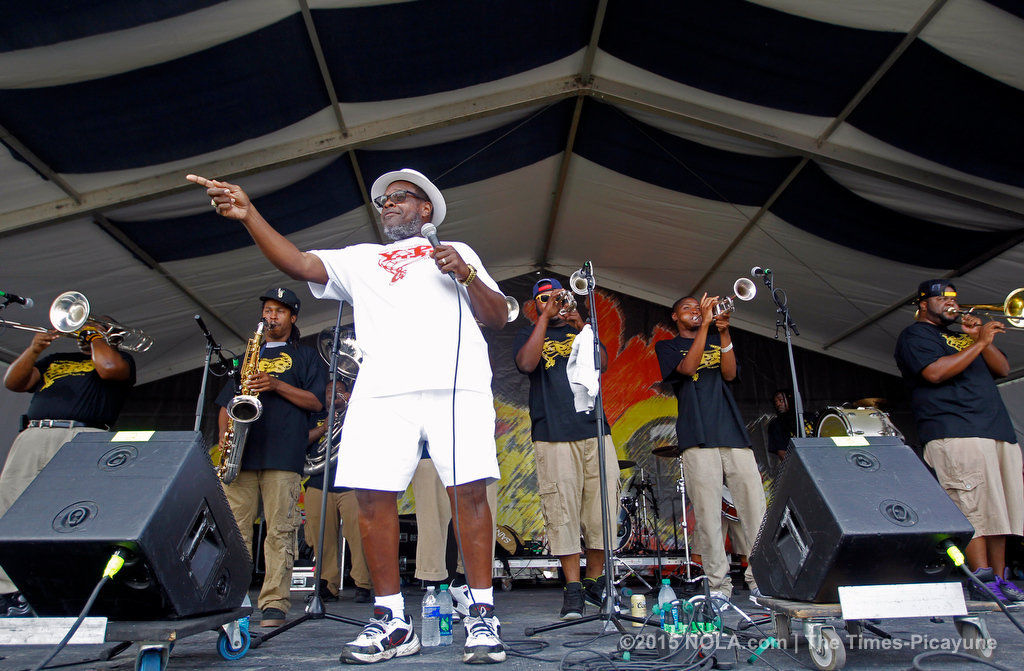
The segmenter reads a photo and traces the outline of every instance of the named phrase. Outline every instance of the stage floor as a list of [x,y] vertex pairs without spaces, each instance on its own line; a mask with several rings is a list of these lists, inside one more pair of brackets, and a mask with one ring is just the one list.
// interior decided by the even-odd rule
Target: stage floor
[[[206,671],[213,668],[229,671],[316,671],[339,668],[338,652],[342,644],[356,636],[356,627],[322,620],[303,624],[268,641],[238,661],[226,661],[216,652],[217,633],[207,631],[176,642],[167,667],[171,671]],[[580,661],[587,651],[610,653],[615,650],[619,634],[601,635],[600,623],[588,623],[526,638],[523,629],[556,621],[561,602],[561,590],[556,586],[517,586],[511,592],[496,591],[497,611],[502,623],[503,639],[517,649],[537,648],[530,641],[547,642],[547,647],[536,654],[544,660],[511,656],[500,668],[517,671],[554,670],[562,658],[573,650],[564,644],[583,644],[583,649],[572,653],[571,660]],[[955,645],[961,641],[950,617],[939,623],[924,618],[884,620],[878,625],[894,637],[890,642],[867,633],[866,649],[848,650],[846,669],[907,669],[917,653]],[[456,626],[455,646],[425,649],[418,655],[384,662],[382,668],[419,668],[429,663],[435,671],[448,671],[467,668],[460,661],[464,635],[460,624]],[[130,671],[136,662],[133,648],[108,661],[95,661],[109,646],[69,646],[51,664],[61,665],[76,662],[86,663],[63,668]],[[1024,636],[1001,613],[989,615],[986,621],[998,643],[994,661],[1016,668],[1024,657]],[[779,650],[767,650],[763,659],[746,665],[747,648],[739,649],[741,668],[772,668],[789,670],[814,668],[802,636],[787,651],[796,657],[795,661]],[[13,670],[30,669],[48,653],[48,646],[0,646],[0,669]],[[360,619],[370,616],[370,605],[352,603],[348,589],[338,602],[327,604],[328,612]],[[929,669],[958,669],[967,667],[971,662],[947,658],[927,661]],[[418,588],[405,589],[407,607],[418,615],[422,593]],[[733,602],[752,615],[758,611],[744,591],[736,593]],[[295,592],[296,600],[289,615],[293,618],[303,614],[302,597]],[[735,626],[740,617],[733,612],[725,617],[726,625]],[[629,632],[641,631],[625,623]],[[836,629],[845,641],[846,631]],[[770,623],[762,626],[770,632]]]

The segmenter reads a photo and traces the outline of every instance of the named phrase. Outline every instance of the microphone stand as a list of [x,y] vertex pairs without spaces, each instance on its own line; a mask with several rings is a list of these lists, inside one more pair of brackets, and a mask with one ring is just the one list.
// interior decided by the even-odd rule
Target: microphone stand
[[320,506],[320,517],[319,532],[316,550],[316,561],[314,573],[314,591],[312,597],[305,607],[305,614],[294,620],[286,623],[265,634],[251,634],[251,648],[259,647],[262,643],[307,621],[325,619],[352,625],[362,628],[367,622],[332,614],[325,610],[319,589],[323,565],[327,504],[332,472],[331,453],[334,430],[337,381],[338,350],[343,302],[339,301],[338,312],[334,329],[330,367],[331,391],[327,417],[325,459],[323,474],[323,487]]
[[794,408],[795,412],[797,436],[801,438],[806,437],[802,400],[799,389],[792,343],[792,334],[800,335],[795,323],[792,319],[788,306],[788,299],[785,290],[775,288],[774,276],[771,270],[766,268],[763,272],[763,278],[765,285],[769,288],[771,296],[777,307],[776,338],[780,327],[784,328],[791,376],[793,388]]
[[200,315],[193,315],[197,325],[199,327],[206,339],[207,343],[200,391],[196,409],[195,421],[193,431],[198,432],[201,430],[202,418],[206,394],[208,375],[213,354],[216,353],[220,360],[220,362],[225,368],[231,363],[223,356],[221,347],[214,338],[205,324]]
[[587,260],[579,273],[587,280],[588,305],[590,312],[590,319],[594,334],[594,361],[598,376],[598,392],[595,400],[600,492],[604,554],[605,596],[601,613],[567,621],[562,621],[540,627],[526,627],[525,635],[530,636],[539,633],[599,620],[612,625],[623,635],[628,632],[619,621],[623,620],[644,624],[646,619],[618,613],[615,607],[615,598],[614,571],[611,538],[611,520],[608,512],[607,475],[605,461],[605,418],[603,408],[602,387],[601,344],[598,335],[598,320],[595,291],[596,285],[591,262]]

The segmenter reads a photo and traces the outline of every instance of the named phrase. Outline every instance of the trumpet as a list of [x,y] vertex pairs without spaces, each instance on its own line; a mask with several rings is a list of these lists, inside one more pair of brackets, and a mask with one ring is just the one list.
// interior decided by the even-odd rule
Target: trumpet
[[734,299],[738,299],[742,301],[751,301],[756,295],[756,286],[749,278],[741,277],[734,282],[733,289],[733,294],[719,301],[713,306],[712,311],[713,317],[717,318],[722,315],[734,311],[736,307]]
[[570,277],[568,284],[573,293],[580,295],[587,295],[589,290],[589,279],[579,270],[575,270]]
[[1016,328],[1024,328],[1024,287],[1011,291],[1006,297],[1002,305],[992,304],[964,304],[956,308],[950,307],[945,310],[946,314],[957,315],[970,314],[976,316],[987,316],[994,319],[1004,319],[1012,326]]
[[506,295],[505,300],[507,308],[507,323],[511,323],[517,319],[520,313],[520,306],[518,302],[514,297]]
[[[126,351],[139,353],[148,351],[154,341],[140,329],[128,327],[111,319],[92,317],[90,313],[90,303],[82,293],[75,291],[68,291],[59,295],[51,305],[49,313],[51,324],[61,335],[82,340],[87,330],[96,330],[110,346]],[[38,333],[48,333],[50,329],[13,322],[0,319],[0,327],[8,326],[15,329]]]
[[559,308],[558,316],[564,319],[571,313],[577,309],[577,302],[573,294],[563,288],[553,299],[560,307]]

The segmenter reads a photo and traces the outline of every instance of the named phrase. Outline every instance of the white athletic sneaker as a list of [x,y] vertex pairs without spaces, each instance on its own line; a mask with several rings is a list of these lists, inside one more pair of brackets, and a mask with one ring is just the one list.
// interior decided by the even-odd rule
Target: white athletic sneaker
[[500,638],[500,622],[494,614],[494,607],[486,604],[472,604],[469,609],[469,614],[463,620],[466,631],[466,640],[463,657],[463,663],[496,663],[505,661],[506,653]]
[[453,599],[453,622],[457,622],[469,615],[469,608],[472,603],[468,584],[464,585],[450,586],[448,590]]
[[355,664],[368,664],[386,660],[393,657],[411,655],[419,652],[421,648],[420,641],[413,628],[411,616],[406,615],[404,619],[394,618],[390,609],[375,605],[374,614],[357,638],[344,646],[339,658],[341,662]]

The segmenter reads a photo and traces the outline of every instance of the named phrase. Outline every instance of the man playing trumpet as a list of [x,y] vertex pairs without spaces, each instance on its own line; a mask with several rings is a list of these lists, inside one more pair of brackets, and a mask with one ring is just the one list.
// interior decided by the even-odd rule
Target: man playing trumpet
[[[114,424],[135,381],[136,372],[134,359],[106,341],[98,330],[87,326],[78,335],[79,352],[58,352],[39,358],[63,334],[55,330],[35,335],[31,343],[8,368],[4,378],[4,386],[11,391],[33,394],[27,413],[29,424],[18,436],[12,445],[0,479],[0,515],[4,514],[63,445],[82,431],[106,431]],[[28,606],[4,572],[0,569],[0,616],[28,615]]]
[[[934,469],[941,485],[975,528],[975,536],[966,548],[967,562],[976,575],[1002,601],[1024,601],[1024,592],[1004,579],[1006,535],[1020,535],[1024,526],[1024,482],[1022,478],[1022,455],[1015,432],[993,378],[1007,376],[1010,367],[1004,354],[993,345],[995,336],[1005,332],[1005,325],[997,320],[984,323],[974,315],[962,314],[962,333],[950,330],[960,312],[955,285],[939,279],[922,281],[917,292],[918,313],[915,322],[901,331],[894,355],[909,390],[920,440],[924,445],[924,460]],[[991,599],[971,582],[969,586],[972,598],[986,601]]]
[[[704,294],[700,300],[686,296],[674,304],[671,317],[677,331],[677,337],[657,342],[655,348],[664,382],[671,384],[678,403],[677,434],[687,489],[694,508],[696,533],[704,542],[699,549],[711,592],[726,599],[731,598],[732,588],[721,523],[722,484],[726,485],[732,493],[746,547],[753,547],[766,507],[764,491],[745,426],[731,391],[726,384],[737,378],[738,367],[729,329],[730,311],[714,314],[718,298]],[[749,566],[744,578],[754,595],[757,588]]]
[[[553,554],[559,558],[566,580],[561,619],[577,619],[583,616],[585,599],[600,607],[605,586],[599,464],[600,448],[598,444],[595,411],[577,412],[567,373],[567,366],[574,340],[585,325],[569,294],[556,279],[538,280],[532,291],[538,317],[535,324],[520,329],[513,347],[517,369],[530,377],[529,406],[538,484],[547,537]],[[608,477],[607,496],[609,518],[614,520],[618,499],[618,464],[615,449],[606,424],[603,453]],[[586,578],[580,581],[581,530],[587,547]],[[602,368],[608,363],[602,346]]]

